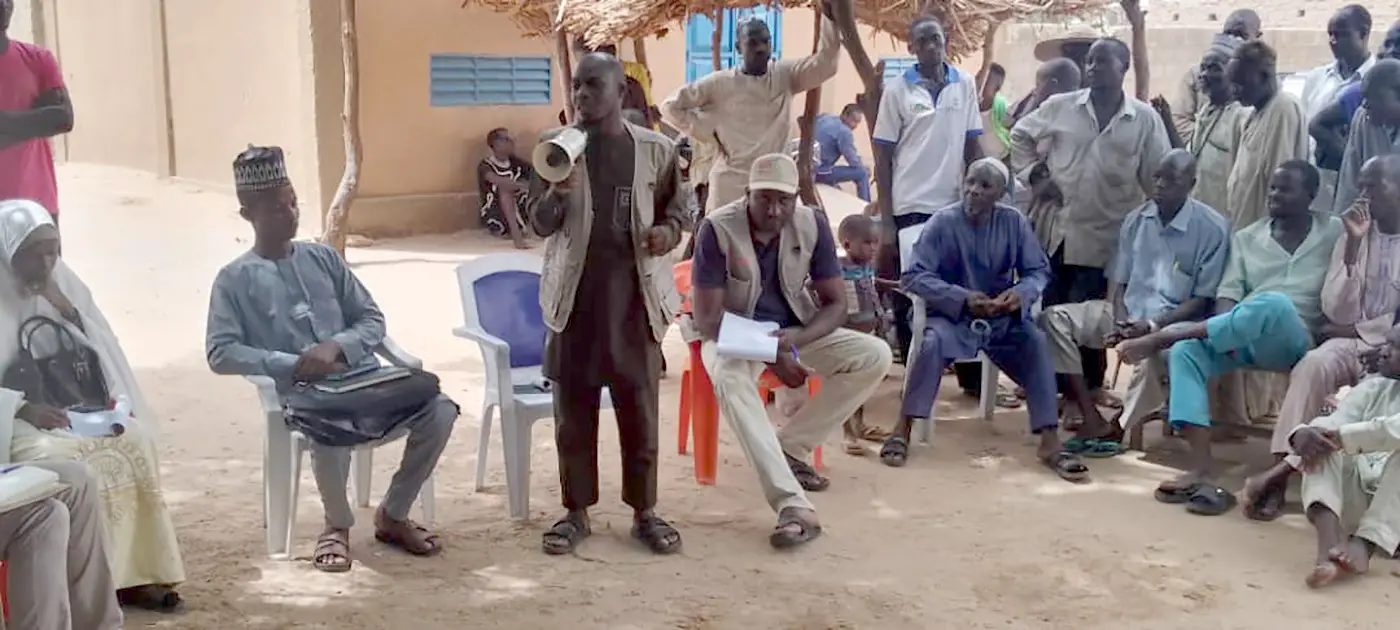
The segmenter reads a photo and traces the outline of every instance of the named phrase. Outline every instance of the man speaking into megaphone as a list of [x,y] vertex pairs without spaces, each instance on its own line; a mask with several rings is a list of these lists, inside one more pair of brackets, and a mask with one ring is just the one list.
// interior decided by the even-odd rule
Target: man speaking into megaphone
[[603,52],[583,55],[573,75],[572,98],[579,120],[573,125],[545,133],[537,150],[540,193],[529,213],[534,231],[547,238],[539,301],[549,333],[544,350],[543,373],[551,382],[555,409],[556,439],[565,515],[542,536],[545,553],[566,555],[591,533],[587,509],[598,500],[597,450],[600,398],[604,386],[610,393],[617,420],[623,460],[623,501],[635,510],[632,535],[659,555],[680,550],[680,534],[655,514],[658,446],[658,383],[662,367],[661,341],[670,323],[672,309],[665,304],[673,277],[666,254],[680,241],[684,203],[678,192],[680,180],[675,144],[662,134],[624,122],[621,106],[624,87],[623,67],[616,57]]

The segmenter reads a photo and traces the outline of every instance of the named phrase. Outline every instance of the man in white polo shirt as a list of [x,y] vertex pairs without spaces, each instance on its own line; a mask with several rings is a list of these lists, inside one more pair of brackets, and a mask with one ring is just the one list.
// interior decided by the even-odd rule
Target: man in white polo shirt
[[[963,176],[967,165],[984,156],[978,139],[982,132],[978,90],[973,77],[946,63],[946,33],[940,22],[931,16],[919,16],[910,26],[908,51],[918,59],[915,68],[886,81],[875,122],[873,147],[877,166],[876,179],[881,221],[884,228],[882,271],[888,278],[903,269],[898,253],[910,248],[921,227],[936,210],[961,201]],[[896,325],[902,353],[907,357],[912,334],[909,325],[910,301],[897,293],[894,297]],[[959,383],[964,391],[980,391],[980,369],[959,368]],[[964,151],[949,150],[960,145]]]

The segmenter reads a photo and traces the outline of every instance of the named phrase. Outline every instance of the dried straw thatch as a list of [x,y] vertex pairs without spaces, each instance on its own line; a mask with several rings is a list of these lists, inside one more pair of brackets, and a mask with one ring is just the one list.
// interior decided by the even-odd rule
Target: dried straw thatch
[[[1097,12],[1117,2],[1113,0],[853,0],[857,22],[900,39],[906,37],[910,23],[925,7],[948,28],[948,56],[957,59],[980,50],[989,25],[1036,15],[1067,18]],[[812,0],[568,0],[561,24],[571,33],[582,36],[591,45],[614,43],[627,39],[660,35],[698,12],[711,15],[720,8],[749,8],[760,4],[779,5],[786,7],[812,6]],[[561,0],[463,0],[463,6],[479,5],[507,14],[527,35],[547,37],[556,30],[554,22]]]

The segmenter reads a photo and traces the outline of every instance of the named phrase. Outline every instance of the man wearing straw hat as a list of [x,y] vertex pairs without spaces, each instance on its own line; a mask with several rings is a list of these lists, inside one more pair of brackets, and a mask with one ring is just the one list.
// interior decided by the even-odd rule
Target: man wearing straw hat
[[[582,56],[574,75],[572,98],[588,143],[566,179],[543,191],[529,213],[535,231],[548,239],[538,298],[549,332],[543,356],[543,375],[552,382],[563,506],[568,512],[543,535],[543,550],[552,556],[570,553],[592,532],[587,510],[598,502],[599,489],[597,453],[600,399],[605,386],[613,401],[622,453],[623,499],[634,511],[632,536],[660,555],[681,550],[680,533],[655,514],[657,479],[659,380],[663,365],[660,344],[670,324],[672,310],[665,301],[671,275],[667,255],[680,241],[684,211],[676,146],[666,136],[624,121],[621,105],[626,87],[623,68],[615,56],[600,52]],[[546,141],[563,130],[544,133]]]
[[737,67],[715,72],[681,88],[661,105],[662,113],[681,129],[702,142],[715,142],[720,154],[710,169],[710,181],[706,209],[714,209],[743,198],[751,165],[758,156],[786,151],[792,126],[791,105],[796,95],[819,86],[836,75],[840,60],[840,36],[832,17],[830,0],[822,0],[823,16],[817,49],[813,55],[795,60],[772,61],[772,35],[765,21],[755,18],[739,24],[736,29],[737,45],[743,62]]

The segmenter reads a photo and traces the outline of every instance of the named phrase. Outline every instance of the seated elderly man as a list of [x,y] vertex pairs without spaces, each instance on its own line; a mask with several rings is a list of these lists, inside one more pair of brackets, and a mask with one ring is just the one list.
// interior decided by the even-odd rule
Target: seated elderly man
[[1400,326],[1388,332],[1384,346],[1367,352],[1367,361],[1379,375],[1366,378],[1339,405],[1336,411],[1294,429],[1288,439],[1300,458],[1303,473],[1302,496],[1307,516],[1317,532],[1317,551],[1315,566],[1305,580],[1313,589],[1326,585],[1344,575],[1359,575],[1368,572],[1370,559],[1377,551],[1393,557],[1400,548],[1400,458],[1393,455],[1400,447]]
[[1031,319],[1030,310],[1049,280],[1049,262],[1027,219],[1015,209],[1000,203],[1010,178],[1006,166],[996,159],[984,158],[970,165],[963,183],[963,201],[936,211],[921,229],[901,284],[925,302],[928,315],[923,340],[912,366],[899,421],[880,453],[884,464],[898,466],[905,465],[913,421],[930,418],[945,368],[954,361],[973,358],[980,350],[1027,391],[1031,430],[1040,437],[1038,457],[1061,477],[1072,482],[1088,481],[1087,469],[1075,454],[1065,452],[1059,439],[1054,371],[1044,337]]
[[[123,619],[105,549],[101,510],[101,488],[84,463],[70,461],[53,461],[26,464],[52,471],[66,487],[53,496],[20,506],[0,514],[0,560],[8,563],[8,623],[16,629],[68,630],[121,630]],[[0,391],[0,411],[11,414],[22,402],[15,393]]]
[[1051,345],[1057,375],[1062,374],[1068,386],[1067,399],[1078,406],[1085,419],[1075,438],[1066,443],[1068,449],[1090,456],[1109,456],[1119,453],[1123,431],[1165,403],[1162,387],[1166,369],[1165,357],[1151,357],[1136,367],[1118,424],[1104,420],[1085,381],[1079,347],[1100,348],[1182,323],[1199,320],[1206,314],[1220,282],[1228,255],[1230,222],[1210,207],[1189,196],[1196,183],[1196,160],[1188,150],[1174,149],[1165,155],[1154,173],[1154,197],[1126,217],[1120,229],[1119,247],[1113,265],[1109,299],[1051,306],[1041,314],[1040,323]]
[[[798,173],[796,164],[788,155],[767,154],[754,160],[745,197],[711,212],[697,232],[693,266],[693,297],[695,322],[703,341],[701,352],[723,414],[755,468],[769,504],[778,514],[778,525],[769,540],[775,548],[790,548],[809,542],[821,533],[821,526],[805,491],[824,491],[830,483],[805,462],[811,451],[870,397],[886,374],[893,360],[888,345],[873,336],[842,328],[847,313],[845,287],[831,228],[822,212],[797,204]],[[773,362],[767,363],[722,355],[716,344],[725,312],[777,325],[778,348]],[[778,376],[788,387],[802,387],[810,373],[822,377],[821,393],[795,413],[779,432],[773,429],[755,384],[766,368]]]
[[1120,343],[1118,347],[1120,358],[1133,365],[1169,347],[1169,422],[1181,431],[1191,448],[1193,462],[1188,472],[1159,486],[1155,496],[1161,502],[1185,504],[1188,511],[1204,515],[1221,515],[1234,505],[1235,497],[1214,483],[1207,384],[1210,379],[1242,369],[1288,372],[1314,347],[1314,335],[1322,331],[1321,293],[1331,255],[1342,229],[1337,217],[1313,214],[1308,210],[1320,184],[1316,168],[1301,159],[1284,162],[1271,176],[1268,199],[1270,215],[1235,233],[1216,301],[1215,315],[1206,321],[1168,328]]
[[[254,235],[253,247],[220,270],[212,286],[207,328],[206,353],[209,366],[217,374],[272,377],[280,393],[286,394],[296,382],[315,382],[379,368],[376,352],[386,336],[385,318],[373,298],[339,254],[324,245],[294,241],[299,219],[297,198],[287,174],[282,150],[277,147],[250,147],[234,160],[235,185],[241,216],[251,223]],[[437,464],[452,431],[459,409],[449,398],[439,395],[413,416],[395,424],[393,432],[408,432],[402,461],[373,520],[376,539],[414,555],[430,556],[442,550],[440,537],[408,519],[409,510]],[[346,498],[352,448],[311,442],[313,474],[325,511],[325,525],[311,560],[319,571],[340,573],[352,569],[348,534],[356,518]]]
[[1244,513],[1252,520],[1275,520],[1283,510],[1288,482],[1299,463],[1297,455],[1290,455],[1289,437],[1294,429],[1319,415],[1328,397],[1344,386],[1355,385],[1363,375],[1362,354],[1383,345],[1400,309],[1400,240],[1400,154],[1372,158],[1361,168],[1357,183],[1361,196],[1341,217],[1347,235],[1335,246],[1321,296],[1321,307],[1326,319],[1321,332],[1326,341],[1303,357],[1293,369],[1274,432],[1271,448],[1279,461],[1267,472],[1249,479],[1242,496]]

